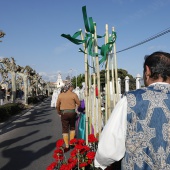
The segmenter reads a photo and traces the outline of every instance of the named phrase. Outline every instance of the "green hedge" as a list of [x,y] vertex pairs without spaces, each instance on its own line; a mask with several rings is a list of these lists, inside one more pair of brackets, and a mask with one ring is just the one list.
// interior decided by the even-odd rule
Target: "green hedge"
[[43,101],[45,97],[46,98],[48,96],[40,95],[39,96],[29,97],[28,100],[28,104],[37,104],[39,102]]
[[0,106],[0,122],[3,122],[9,119],[10,117],[19,113],[23,110],[25,109],[25,105],[24,105],[21,103],[10,103],[8,104],[7,104]]
[[37,97],[29,97],[28,100],[28,104],[34,104],[38,103],[38,101]]
[[[19,113],[27,107],[24,104],[20,103],[10,103],[8,104],[7,104],[0,106],[0,122],[3,122],[9,119],[10,117]],[[45,97],[46,99],[46,96],[42,95],[38,95],[40,96],[30,97],[28,99],[28,105],[31,104],[36,104],[44,100]]]

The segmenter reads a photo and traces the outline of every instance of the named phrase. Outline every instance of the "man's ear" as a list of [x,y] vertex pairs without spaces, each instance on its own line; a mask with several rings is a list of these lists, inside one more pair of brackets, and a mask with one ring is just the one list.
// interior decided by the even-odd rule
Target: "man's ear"
[[146,67],[145,76],[148,77],[149,76],[150,78],[151,72],[148,66],[146,64],[145,69]]

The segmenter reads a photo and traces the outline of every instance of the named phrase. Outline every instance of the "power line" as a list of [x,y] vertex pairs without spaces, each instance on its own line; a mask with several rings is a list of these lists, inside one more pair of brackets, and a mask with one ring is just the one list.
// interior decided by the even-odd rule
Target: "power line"
[[130,49],[143,44],[157,38],[161,36],[170,32],[170,27],[168,28],[163,31],[161,31],[161,32],[154,35],[149,38],[147,38],[147,39],[136,44],[122,50],[117,51],[116,53],[119,53]]

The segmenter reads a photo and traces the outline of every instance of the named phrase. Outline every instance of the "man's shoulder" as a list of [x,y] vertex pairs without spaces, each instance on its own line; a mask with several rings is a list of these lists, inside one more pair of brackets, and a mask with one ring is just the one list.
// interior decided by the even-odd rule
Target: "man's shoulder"
[[133,96],[137,96],[141,95],[147,91],[147,90],[146,86],[145,88],[142,88],[134,90],[129,91],[124,93],[122,96],[126,96],[127,98],[131,98]]
[[74,96],[79,96],[74,92],[72,92]]
[[125,93],[125,94],[134,93],[140,93],[147,90],[147,87],[142,87],[144,88],[134,89],[136,90],[131,90]]
[[65,93],[72,94],[77,94],[72,91],[69,90]]
[[69,94],[71,96],[77,97],[78,95],[74,92],[70,91]]
[[59,95],[58,93],[58,98],[62,97],[64,94],[65,93],[60,93]]

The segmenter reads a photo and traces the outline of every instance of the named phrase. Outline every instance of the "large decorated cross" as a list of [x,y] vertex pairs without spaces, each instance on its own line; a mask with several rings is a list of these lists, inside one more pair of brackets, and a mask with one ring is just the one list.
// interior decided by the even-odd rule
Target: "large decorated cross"
[[[102,121],[101,106],[100,73],[100,66],[105,66],[105,73],[106,71],[105,78],[106,81],[105,86],[105,96],[106,100],[104,118],[106,122],[111,112],[110,93],[110,69],[112,69],[112,87],[114,95],[118,90],[117,77],[117,71],[116,50],[115,45],[116,37],[116,33],[113,26],[110,36],[108,33],[108,26],[106,23],[106,29],[105,34],[101,36],[96,34],[96,23],[94,22],[92,17],[87,17],[86,6],[83,6],[82,9],[84,23],[85,29],[85,33],[83,34],[82,30],[75,32],[72,36],[69,34],[61,34],[61,36],[67,39],[73,43],[77,45],[83,44],[83,49],[79,47],[79,52],[82,52],[84,54],[85,74],[85,96],[86,118],[86,143],[88,143],[87,138],[88,134],[94,132],[95,135],[100,135],[102,127]],[[98,95],[99,97],[95,100],[95,93],[93,93],[94,96],[91,96],[91,85],[93,85],[94,89],[97,85]],[[97,38],[104,38],[106,42],[102,45],[100,47],[97,43]],[[93,84],[89,72],[90,67],[93,69]],[[112,105],[114,107],[115,103],[118,101],[118,97],[114,97],[114,101]],[[88,59],[90,56],[90,61],[92,61],[92,65],[89,64]],[[96,124],[91,128],[92,121]],[[112,61],[112,68],[110,68],[110,63],[108,63]],[[116,92],[114,87],[116,83]],[[93,107],[91,101],[93,99]],[[112,58],[108,56],[112,56]],[[112,50],[114,51],[113,54]],[[100,61],[99,59],[100,56]]]

